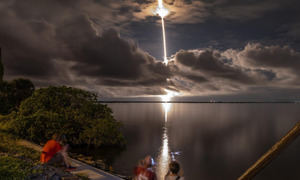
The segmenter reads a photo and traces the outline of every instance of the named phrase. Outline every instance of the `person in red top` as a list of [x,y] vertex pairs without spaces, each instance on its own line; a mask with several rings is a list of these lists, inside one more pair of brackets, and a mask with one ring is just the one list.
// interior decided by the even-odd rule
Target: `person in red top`
[[73,169],[75,168],[71,166],[68,160],[67,152],[66,152],[68,148],[68,145],[64,146],[61,145],[62,140],[62,136],[58,136],[57,134],[54,134],[51,140],[48,141],[44,146],[42,150],[42,152],[40,160],[43,163],[45,163],[49,165],[63,164],[65,167]]
[[147,156],[142,160],[140,161],[138,166],[134,169],[134,173],[135,175],[134,180],[157,180],[156,174],[153,169],[154,164],[153,159],[151,156]]
[[46,163],[57,153],[62,149],[62,147],[60,143],[61,139],[61,137],[56,134],[54,134],[51,140],[48,141],[44,146],[42,150],[41,159],[39,160],[43,163]]

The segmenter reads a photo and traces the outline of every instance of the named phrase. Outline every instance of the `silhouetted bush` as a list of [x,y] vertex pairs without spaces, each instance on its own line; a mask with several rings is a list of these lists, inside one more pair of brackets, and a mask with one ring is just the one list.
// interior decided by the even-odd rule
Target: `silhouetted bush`
[[0,47],[0,83],[3,81],[4,69],[2,61],[2,52]]
[[0,50],[0,83],[3,81],[4,69],[1,59],[1,48]]
[[0,114],[5,115],[17,109],[22,101],[30,96],[31,96],[34,91],[34,87],[33,83],[29,80],[19,78],[21,79],[16,79],[10,82],[5,82],[7,81],[0,82]]
[[125,140],[120,131],[121,125],[120,121],[116,121],[112,115],[112,110],[105,105],[99,103],[95,94],[78,89],[67,87],[50,87],[36,90],[32,96],[22,102],[17,113],[15,118],[13,118],[10,127],[13,132],[22,137],[38,143],[43,142],[51,138],[54,133],[57,133],[66,135],[68,142],[73,145],[78,145],[107,146],[124,145]]

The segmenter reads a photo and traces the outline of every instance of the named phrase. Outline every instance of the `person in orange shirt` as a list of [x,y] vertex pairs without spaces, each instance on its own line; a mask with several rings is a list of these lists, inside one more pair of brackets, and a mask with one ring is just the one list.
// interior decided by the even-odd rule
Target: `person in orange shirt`
[[61,145],[62,140],[62,136],[60,136],[56,134],[54,134],[51,140],[50,140],[44,145],[41,156],[40,160],[41,162],[46,164],[51,165],[61,164],[68,168],[73,168],[71,169],[75,168],[71,166],[69,160],[68,162],[68,157],[67,153],[68,145],[64,146]]

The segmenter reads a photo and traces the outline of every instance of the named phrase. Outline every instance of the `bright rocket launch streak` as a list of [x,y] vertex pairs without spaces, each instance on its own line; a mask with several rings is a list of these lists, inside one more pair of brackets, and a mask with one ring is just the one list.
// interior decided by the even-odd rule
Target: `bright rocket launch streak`
[[167,56],[166,45],[166,40],[165,29],[164,18],[167,14],[168,16],[169,11],[163,6],[163,0],[158,0],[158,6],[156,10],[156,12],[161,18],[162,24],[163,40],[164,56],[164,62],[167,66],[168,62]]
[[158,5],[160,9],[163,8],[163,1],[162,0],[158,0]]
[[162,16],[161,21],[162,19],[162,24],[163,38],[164,53],[164,62],[167,66],[168,62],[166,48],[166,44],[165,29],[164,23],[164,19]]

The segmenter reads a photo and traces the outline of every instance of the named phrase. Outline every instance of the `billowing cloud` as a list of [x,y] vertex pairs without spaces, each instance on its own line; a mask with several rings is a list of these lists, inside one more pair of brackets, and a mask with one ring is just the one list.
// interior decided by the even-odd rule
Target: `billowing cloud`
[[83,76],[95,77],[96,78],[101,77],[102,83],[112,85],[125,84],[140,85],[150,85],[163,84],[170,75],[167,67],[160,62],[155,60],[152,56],[138,48],[137,45],[130,41],[122,39],[116,31],[112,29],[104,32],[101,36],[96,36],[87,18],[83,17],[79,17],[79,19],[72,19],[71,22],[66,22],[67,25],[62,25],[62,27],[57,28],[57,34],[58,40],[62,41],[72,56],[70,58],[76,61],[72,68],[78,75]]
[[174,75],[171,81],[176,84],[177,88],[190,94],[209,94],[216,93],[221,94],[246,92],[255,87],[290,88],[294,88],[298,87],[300,77],[297,71],[299,67],[300,57],[298,52],[286,46],[264,46],[258,43],[248,43],[243,50],[228,49],[223,51],[211,49],[187,50],[180,50],[174,57],[174,61],[171,69]]
[[266,68],[270,67],[273,68],[286,68],[296,71],[294,72],[299,72],[300,64],[300,53],[287,46],[281,47],[277,45],[275,46],[263,46],[262,44],[256,43],[254,44],[248,44],[238,55],[242,65],[247,66],[261,67],[261,68],[265,67]]
[[[165,88],[192,95],[237,93],[246,92],[259,87],[296,89],[299,85],[300,56],[298,51],[288,46],[270,45],[263,45],[259,43],[249,43],[242,49],[232,49],[226,48],[222,50],[214,48],[206,48],[190,50],[181,50],[175,53],[167,66],[139,47],[134,40],[122,37],[118,32],[124,32],[128,23],[141,21],[153,16],[151,8],[156,6],[156,1],[123,1],[115,0],[107,2],[101,0],[97,1],[71,0],[62,1],[58,0],[46,1],[30,0],[26,1],[16,0],[2,0],[0,4],[0,43],[3,53],[3,61],[5,68],[5,78],[9,79],[21,76],[32,79],[37,86],[60,85],[68,85],[95,91],[103,96],[150,95],[163,94]],[[230,3],[224,0],[208,1],[197,1],[167,0],[165,5],[170,8],[171,12],[167,20],[178,25],[182,23],[189,24],[202,22],[210,16],[221,16],[228,19],[235,19],[239,17],[246,19],[256,18],[268,11],[278,8],[276,1],[268,7],[269,1],[253,1],[249,7],[256,7],[248,9],[244,3],[235,1]],[[225,11],[236,6],[244,10],[238,10]],[[262,8],[257,6],[263,2]],[[155,22],[160,18],[154,18]]]
[[207,50],[191,51],[184,51],[182,50],[177,53],[175,57],[176,62],[180,63],[182,65],[189,67],[194,71],[199,71],[197,72],[202,73],[211,77],[218,77],[228,79],[245,83],[251,83],[251,78],[247,76],[245,72],[243,72],[243,69],[234,67],[230,62],[226,62],[227,60],[223,55],[223,58],[220,52],[216,50],[206,49]]
[[[162,92],[162,87],[167,85],[167,80],[170,76],[170,72],[168,68],[149,54],[139,48],[133,41],[122,39],[116,30],[96,27],[89,14],[82,11],[76,12],[77,6],[81,5],[81,1],[76,1],[73,5],[73,9],[68,10],[74,14],[70,15],[68,11],[58,11],[58,13],[46,12],[42,12],[43,7],[37,11],[33,10],[31,6],[27,8],[28,4],[35,2],[33,1],[25,3],[14,1],[6,1],[1,3],[1,8],[0,41],[3,50],[4,62],[6,69],[6,76],[12,78],[17,76],[21,76],[31,78],[39,86],[64,84],[79,87],[85,87],[88,89],[94,89],[102,87],[108,89],[107,87],[126,87],[130,95]],[[64,2],[56,1],[53,4],[49,3],[49,7],[54,7],[54,9],[68,9],[69,1]],[[47,6],[47,4],[39,3],[36,6]],[[134,91],[132,86],[141,88],[138,90]],[[112,91],[110,95],[115,95]]]
[[174,81],[175,84],[180,84],[180,82],[184,82],[184,87],[183,91],[192,91],[192,94],[207,93],[213,93],[217,92],[222,93],[230,92],[243,89],[245,85],[249,85],[253,84],[260,83],[258,74],[251,73],[248,69],[235,65],[231,60],[222,55],[221,51],[210,49],[205,49],[201,50],[181,50],[177,52],[174,58],[174,67],[172,69],[176,77]]
[[228,58],[232,58],[234,63],[240,66],[258,70],[265,73],[269,77],[273,77],[273,83],[284,85],[297,85],[299,80],[300,76],[298,69],[300,68],[300,53],[288,46],[281,46],[275,45],[269,46],[265,46],[259,43],[248,43],[244,49],[239,51],[235,50],[228,50],[224,53]]

